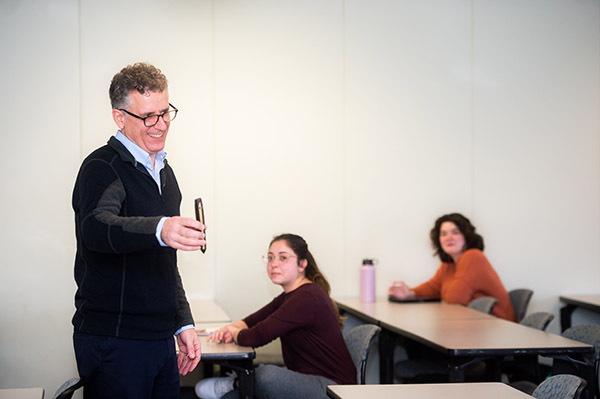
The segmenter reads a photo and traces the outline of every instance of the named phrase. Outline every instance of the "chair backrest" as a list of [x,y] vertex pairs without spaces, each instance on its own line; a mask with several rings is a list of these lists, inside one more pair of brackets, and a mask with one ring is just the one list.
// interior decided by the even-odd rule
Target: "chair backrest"
[[561,335],[567,338],[590,344],[594,347],[594,353],[583,356],[583,362],[569,357],[568,359],[571,365],[573,365],[580,375],[584,375],[587,380],[588,386],[586,390],[591,392],[591,398],[595,394],[597,398],[600,398],[600,383],[598,379],[600,364],[600,325],[596,324],[580,324],[571,327],[564,331]]
[[560,374],[548,378],[538,385],[532,394],[533,397],[540,399],[578,399],[586,385],[586,381],[578,376],[567,374]]
[[52,398],[53,399],[71,399],[73,395],[76,390],[83,386],[83,381],[79,378],[71,378],[61,385],[56,392]]
[[381,328],[372,324],[363,324],[352,328],[349,330],[344,332],[344,339],[356,368],[357,372],[357,384],[365,384],[366,378],[366,367],[370,346],[373,340],[381,330]]
[[533,290],[522,288],[524,289],[515,289],[508,292],[510,299],[512,305],[514,310],[517,322],[519,322],[524,318],[531,298],[533,294]]
[[480,297],[471,301],[468,305],[468,307],[485,313],[490,314],[495,305],[496,305],[498,301],[495,297],[483,296],[485,297]]
[[589,362],[597,364],[600,360],[600,324],[580,324],[571,327],[564,331],[561,335],[567,338],[579,341],[594,346],[595,350],[593,354],[585,357]]
[[540,311],[541,312],[535,312],[528,315],[521,320],[520,324],[537,329],[544,331],[555,317],[552,313]]

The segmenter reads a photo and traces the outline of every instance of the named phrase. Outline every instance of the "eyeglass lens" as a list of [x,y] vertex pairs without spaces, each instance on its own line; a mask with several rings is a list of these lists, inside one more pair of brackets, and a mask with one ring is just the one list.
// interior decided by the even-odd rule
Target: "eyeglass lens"
[[159,120],[160,117],[162,117],[164,122],[168,123],[175,119],[175,118],[177,114],[177,110],[176,109],[172,109],[167,112],[163,114],[159,115],[152,115],[145,118],[143,118],[144,124],[147,127],[151,127],[157,124]]

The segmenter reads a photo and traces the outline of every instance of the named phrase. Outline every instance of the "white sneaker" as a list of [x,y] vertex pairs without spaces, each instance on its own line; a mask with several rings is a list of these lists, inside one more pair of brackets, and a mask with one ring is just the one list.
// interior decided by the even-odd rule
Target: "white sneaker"
[[219,399],[226,394],[234,389],[235,376],[229,376],[225,377],[217,377],[204,379],[198,382],[195,386],[195,392],[198,397],[204,399]]

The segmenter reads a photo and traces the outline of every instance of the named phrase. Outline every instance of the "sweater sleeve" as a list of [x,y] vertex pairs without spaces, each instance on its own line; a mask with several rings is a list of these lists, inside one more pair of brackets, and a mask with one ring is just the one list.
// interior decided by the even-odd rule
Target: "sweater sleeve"
[[74,206],[79,212],[82,239],[86,246],[91,250],[102,253],[129,253],[160,246],[156,238],[156,227],[162,216],[140,217],[128,217],[122,216],[122,208],[127,194],[125,188],[110,164],[102,160],[91,160],[82,166],[78,180],[80,183],[74,195]]
[[177,311],[176,316],[175,330],[187,325],[195,325],[193,317],[189,303],[187,300],[180,274],[177,270],[176,279],[176,292],[178,307]]
[[483,296],[490,296],[496,298],[498,302],[492,311],[494,315],[511,321],[515,320],[514,311],[507,292],[498,275],[482,251],[475,249],[465,251],[458,261],[456,273],[454,281],[450,284],[450,288],[448,294],[448,300],[466,305],[473,300]]
[[442,264],[438,269],[433,277],[427,281],[412,289],[417,297],[430,297],[435,298],[441,296],[441,290],[445,265],[446,264]]
[[314,313],[311,309],[317,305],[311,293],[303,291],[299,291],[287,296],[283,294],[275,299],[269,304],[254,314],[243,320],[248,324],[249,328],[241,331],[238,336],[238,344],[245,346],[259,347],[266,344],[290,331],[313,323]]

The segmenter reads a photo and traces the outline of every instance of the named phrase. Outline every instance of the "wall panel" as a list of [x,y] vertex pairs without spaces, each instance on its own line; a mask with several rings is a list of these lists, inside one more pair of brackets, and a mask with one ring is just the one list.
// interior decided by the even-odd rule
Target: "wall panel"
[[438,262],[432,258],[428,235],[435,218],[445,213],[458,211],[470,214],[472,207],[471,85],[471,25],[470,2],[421,1],[417,2],[377,1],[373,2],[347,1],[346,6],[345,67],[345,212],[346,280],[345,294],[358,294],[358,271],[362,258],[373,257],[379,259],[377,293],[384,296],[391,281],[401,279],[415,284],[434,273]]
[[[599,57],[600,2],[595,1],[569,2],[557,1],[503,2],[483,1],[475,5],[474,54],[475,81],[474,98],[475,142],[475,214],[486,234],[489,254],[508,287],[535,285],[535,300],[545,307],[548,299],[569,292],[596,292],[600,274],[598,245],[600,241],[599,194]],[[537,277],[550,274],[552,284],[539,284]],[[510,29],[506,29],[506,21],[511,21]]]

